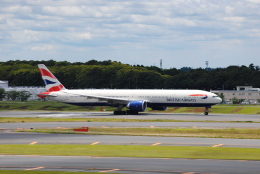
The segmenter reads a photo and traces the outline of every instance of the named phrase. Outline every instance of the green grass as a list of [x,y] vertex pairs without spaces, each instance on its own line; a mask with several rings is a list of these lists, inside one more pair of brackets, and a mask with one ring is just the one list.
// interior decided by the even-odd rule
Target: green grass
[[[82,107],[65,104],[52,101],[30,101],[26,102],[12,101],[0,101],[0,111],[17,110],[29,110],[36,111],[40,110],[45,111],[89,111],[94,112],[101,111],[101,112],[108,111],[112,111],[116,109],[112,107]],[[260,105],[216,105],[211,108],[210,109],[210,113],[231,114],[260,114]],[[168,110],[164,111],[154,111],[149,108],[148,107],[147,112],[158,113],[204,113],[204,108],[190,107],[170,107]]]
[[244,139],[260,139],[260,129],[233,129],[235,128],[227,129],[212,129],[190,128],[115,128],[111,127],[107,128],[102,128],[92,127],[89,129],[89,133],[112,134],[128,135],[135,136],[148,136],[146,135],[153,136],[158,136],[179,137],[195,137],[216,138],[225,138]]
[[10,110],[30,110],[35,111],[39,110],[46,111],[92,111],[95,109],[92,107],[82,107],[71,105],[60,103],[52,101],[29,101],[25,102],[13,101],[1,101],[0,104],[0,111],[3,110],[3,111]]
[[84,156],[107,157],[134,157],[157,158],[178,158],[201,159],[218,159],[241,160],[260,160],[260,148],[242,148],[220,147],[210,147],[188,146],[152,146],[130,145],[43,145],[39,144],[33,145],[26,145],[20,144],[18,145],[0,145],[0,154],[5,155],[42,155],[65,156]]
[[[87,134],[102,135],[112,135],[135,136],[148,136],[181,137],[189,137],[212,138],[223,138],[244,139],[260,139],[260,129],[233,129],[235,128],[227,129],[212,129],[190,128],[174,128],[176,127],[170,128],[125,128],[105,127],[90,127],[88,132],[87,133]],[[36,129],[30,130],[32,129],[24,130],[17,130],[20,132],[27,132],[48,133],[57,133],[72,134],[83,133],[81,132],[76,132],[72,130],[74,129],[64,128],[60,128],[58,129]]]

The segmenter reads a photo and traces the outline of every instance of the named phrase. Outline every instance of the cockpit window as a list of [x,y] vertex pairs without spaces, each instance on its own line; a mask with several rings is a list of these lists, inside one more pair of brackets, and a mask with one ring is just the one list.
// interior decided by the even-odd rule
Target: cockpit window
[[215,95],[217,96],[212,96],[212,98],[218,98],[220,96]]

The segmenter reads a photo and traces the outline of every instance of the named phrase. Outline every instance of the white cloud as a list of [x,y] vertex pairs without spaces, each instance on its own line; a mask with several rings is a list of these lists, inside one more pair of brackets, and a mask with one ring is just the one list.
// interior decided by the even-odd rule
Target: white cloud
[[150,24],[155,25],[179,25],[192,26],[196,26],[196,23],[193,21],[188,19],[182,18],[176,18],[174,17],[170,18],[158,16],[151,16],[135,15],[131,15],[131,18],[134,23]]
[[4,15],[0,15],[0,24],[2,24],[6,22],[6,17]]
[[76,35],[81,39],[91,39],[92,37],[90,33],[84,33]]
[[228,14],[232,14],[234,10],[234,8],[230,6],[226,6],[225,8],[225,12]]
[[225,17],[223,18],[222,19],[222,20],[230,22],[239,23],[246,21],[245,20],[245,18],[243,17]]
[[31,41],[36,41],[40,39],[40,32],[36,31],[28,30],[24,30],[23,32],[24,34],[24,38],[25,36],[26,40]]
[[252,29],[248,31],[248,35],[251,37],[260,37],[260,29]]
[[254,3],[260,3],[260,0],[246,0],[246,1]]
[[48,51],[53,49],[55,47],[52,45],[42,45],[40,46],[33,46],[32,45],[31,50],[36,51]]
[[9,13],[31,13],[32,12],[31,7],[18,5],[14,5],[16,6],[12,6],[4,8],[3,7],[3,11]]
[[44,8],[43,6],[43,11],[48,13],[53,14],[64,16],[82,16],[83,14],[83,12],[81,8],[76,6],[60,6],[62,7],[45,6]]

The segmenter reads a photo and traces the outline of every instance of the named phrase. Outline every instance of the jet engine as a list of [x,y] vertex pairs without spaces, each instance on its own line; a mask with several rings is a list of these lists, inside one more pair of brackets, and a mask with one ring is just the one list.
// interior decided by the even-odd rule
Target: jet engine
[[147,106],[147,102],[143,100],[135,100],[137,101],[132,101],[128,103],[126,107],[131,111],[141,112],[146,110]]

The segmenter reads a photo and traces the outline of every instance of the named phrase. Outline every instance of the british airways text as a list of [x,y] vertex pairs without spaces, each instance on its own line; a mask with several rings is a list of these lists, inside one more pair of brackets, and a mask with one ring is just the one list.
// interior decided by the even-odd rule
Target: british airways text
[[181,98],[183,99],[177,98],[166,98],[166,101],[169,102],[196,102],[196,99],[191,99]]

